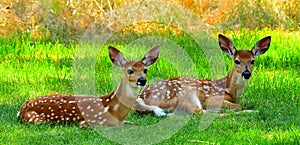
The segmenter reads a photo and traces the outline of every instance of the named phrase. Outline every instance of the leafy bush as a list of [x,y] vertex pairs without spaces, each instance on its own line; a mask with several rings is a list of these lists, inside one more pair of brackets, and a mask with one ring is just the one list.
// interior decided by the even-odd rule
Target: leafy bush
[[[97,21],[106,13],[111,11],[116,8],[121,7],[129,3],[138,2],[131,0],[124,0],[104,1],[94,0],[90,1],[86,0],[67,0],[63,1],[57,0],[48,1],[32,0],[7,0],[4,2],[0,2],[0,37],[8,37],[17,32],[22,33],[30,33],[31,38],[47,38],[51,40],[61,40],[65,42],[76,40],[77,36],[82,34],[91,23]],[[208,24],[211,28],[218,29],[222,29],[226,28],[233,29],[238,29],[241,27],[251,29],[261,29],[266,28],[295,30],[299,29],[300,19],[300,3],[298,0],[282,1],[273,0],[269,1],[264,0],[260,1],[242,0],[234,0],[230,2],[225,2],[221,0],[204,0],[200,1],[188,0],[166,0],[170,3],[180,5],[196,14],[204,23]],[[144,24],[143,26],[135,25],[133,31],[140,31],[146,28]]]

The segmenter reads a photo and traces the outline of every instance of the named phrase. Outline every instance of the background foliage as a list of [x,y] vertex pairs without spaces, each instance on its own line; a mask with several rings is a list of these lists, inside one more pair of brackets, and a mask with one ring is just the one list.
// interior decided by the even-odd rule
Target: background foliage
[[[41,0],[6,0],[0,3],[0,36],[4,37],[8,37],[17,32],[22,34],[29,32],[31,37],[36,38],[46,37],[52,40],[60,39],[66,42],[76,38],[76,36],[81,35],[89,25],[98,19],[106,13],[116,8],[118,8],[130,3],[140,1],[126,0],[64,0],[66,1],[54,0],[47,1]],[[300,4],[299,0],[291,0],[287,1],[277,0],[263,0],[259,1],[245,0],[233,0],[225,2],[221,0],[167,0],[168,2],[180,5],[195,13],[201,20],[212,28],[217,30],[247,28],[253,30],[267,28],[274,29],[295,30],[299,30],[300,16],[299,17],[300,10]],[[138,26],[133,26],[134,31],[143,31],[154,24],[149,23]],[[123,20],[127,18],[119,18]]]

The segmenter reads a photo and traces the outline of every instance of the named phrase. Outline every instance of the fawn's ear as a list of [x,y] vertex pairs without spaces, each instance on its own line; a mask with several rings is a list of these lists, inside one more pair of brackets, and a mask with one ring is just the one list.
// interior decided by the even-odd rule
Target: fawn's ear
[[229,55],[232,59],[234,54],[236,50],[236,49],[234,45],[231,41],[231,40],[224,36],[225,35],[219,34],[218,38],[219,42],[219,45],[222,51],[228,55]]
[[255,57],[265,53],[268,49],[270,45],[271,40],[271,36],[268,36],[258,41],[252,49],[253,50],[251,50]]
[[109,55],[111,60],[116,66],[123,67],[126,63],[127,62],[123,55],[120,51],[115,48],[111,46],[109,46]]
[[153,64],[158,58],[160,49],[160,46],[157,46],[153,48],[147,52],[141,61],[146,65],[144,66],[149,66]]

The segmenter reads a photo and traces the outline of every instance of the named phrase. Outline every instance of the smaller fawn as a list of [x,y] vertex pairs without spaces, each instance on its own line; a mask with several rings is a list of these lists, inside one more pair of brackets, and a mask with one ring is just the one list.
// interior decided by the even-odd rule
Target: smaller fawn
[[158,59],[159,53],[159,46],[155,47],[146,53],[146,54],[140,61],[131,61],[127,62],[121,52],[115,48],[109,46],[109,55],[111,60],[114,64],[122,69],[123,73],[122,79],[117,89],[108,95],[100,97],[92,96],[68,95],[59,95],[39,97],[31,100],[28,100],[21,105],[20,110],[18,114],[23,121],[30,123],[44,122],[59,123],[72,123],[79,122],[80,126],[89,125],[92,127],[97,125],[110,126],[116,126],[121,125],[124,121],[124,119],[130,111],[138,95],[138,88],[144,87],[146,83],[146,79],[147,67],[153,64]]
[[270,45],[271,37],[269,36],[262,39],[255,44],[251,51],[247,50],[237,50],[231,41],[223,35],[219,34],[219,45],[222,51],[231,57],[232,61],[234,62],[234,66],[229,75],[221,79],[215,80],[206,80],[195,78],[174,78],[161,81],[147,87],[140,93],[134,106],[134,110],[139,113],[153,113],[157,116],[165,116],[172,112],[176,111],[176,113],[185,112],[189,113],[200,114],[207,109],[211,110],[215,110],[227,108],[232,109],[241,109],[240,103],[238,105],[239,100],[247,81],[251,77],[251,73],[254,65],[255,58],[260,55],[265,53],[268,49]]

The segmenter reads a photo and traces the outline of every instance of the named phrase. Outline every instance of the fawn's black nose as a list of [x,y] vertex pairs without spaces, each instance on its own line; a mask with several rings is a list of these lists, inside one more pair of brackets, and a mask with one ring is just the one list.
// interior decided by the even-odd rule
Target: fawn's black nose
[[137,85],[140,86],[145,86],[146,82],[147,82],[146,78],[142,77],[140,77],[137,81]]
[[251,72],[248,70],[247,70],[242,73],[242,77],[245,79],[249,79],[251,76]]

